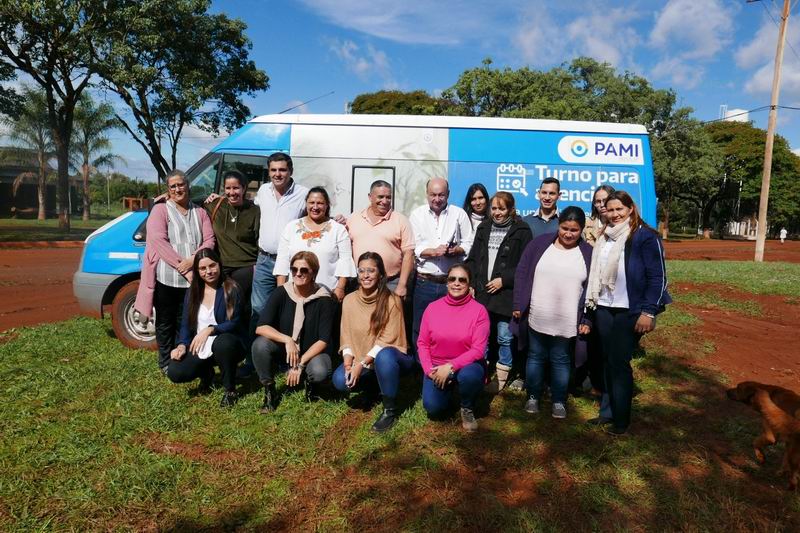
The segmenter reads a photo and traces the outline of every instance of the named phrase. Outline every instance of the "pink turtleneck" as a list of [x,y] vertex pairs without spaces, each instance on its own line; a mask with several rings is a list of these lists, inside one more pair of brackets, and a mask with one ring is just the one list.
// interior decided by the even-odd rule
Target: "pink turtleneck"
[[488,313],[485,307],[468,295],[458,300],[447,295],[429,304],[423,315],[417,345],[419,357],[424,372],[427,376],[433,367],[448,363],[457,371],[471,363],[483,359],[488,340],[490,325]]

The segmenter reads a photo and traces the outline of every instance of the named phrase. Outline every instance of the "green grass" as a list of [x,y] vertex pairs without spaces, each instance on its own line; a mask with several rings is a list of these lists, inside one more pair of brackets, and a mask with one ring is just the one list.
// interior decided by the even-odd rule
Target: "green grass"
[[702,292],[687,292],[673,293],[672,296],[675,302],[706,308],[715,308],[738,312],[746,316],[757,317],[763,316],[763,310],[761,306],[758,302],[751,300],[736,300],[727,298],[718,291],[706,291]]
[[71,231],[67,233],[62,232],[58,227],[58,219],[48,219],[44,221],[40,221],[33,219],[16,219],[8,218],[0,219],[0,242],[43,241],[83,240],[93,231],[109,221],[109,218],[93,218],[88,221],[84,221],[79,216],[71,218]]
[[644,340],[645,355],[633,361],[638,393],[634,400],[635,426],[631,435],[617,440],[581,422],[596,415],[595,405],[587,398],[570,399],[568,420],[556,422],[545,413],[535,418],[523,412],[524,395],[508,391],[482,407],[481,431],[471,436],[461,432],[459,421],[428,422],[418,399],[418,383],[406,379],[403,405],[410,405],[394,429],[382,436],[368,430],[380,410],[354,411],[341,399],[306,403],[300,394],[287,394],[275,414],[258,415],[261,397],[257,384],[244,384],[242,400],[230,411],[218,408],[220,390],[208,396],[193,395],[193,385],[171,385],[155,368],[155,353],[125,350],[111,334],[109,321],[80,318],[57,324],[21,329],[0,339],[0,375],[5,399],[0,405],[0,530],[288,530],[350,531],[354,530],[447,531],[502,529],[513,531],[626,530],[796,530],[800,527],[800,497],[786,491],[776,474],[780,451],[770,451],[766,467],[756,466],[749,446],[759,427],[757,416],[744,406],[723,399],[724,377],[677,361],[675,353],[713,350],[713,345],[697,333],[698,318],[674,306],[659,318],[658,330]]
[[794,297],[800,297],[800,264],[779,262],[758,263],[746,261],[696,261],[672,260],[667,262],[668,275],[670,282],[714,283],[728,285],[744,291],[759,294],[773,294]]

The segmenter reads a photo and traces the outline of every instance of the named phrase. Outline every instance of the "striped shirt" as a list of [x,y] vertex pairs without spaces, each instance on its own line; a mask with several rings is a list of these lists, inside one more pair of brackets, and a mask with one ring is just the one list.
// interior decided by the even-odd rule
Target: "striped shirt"
[[[199,209],[191,203],[185,215],[179,211],[174,202],[170,200],[166,202],[168,218],[168,236],[170,244],[175,251],[183,258],[191,256],[200,246],[203,242],[201,223],[194,209]],[[158,282],[171,287],[188,288],[190,284],[179,272],[162,259],[159,259],[156,270],[156,278]]]

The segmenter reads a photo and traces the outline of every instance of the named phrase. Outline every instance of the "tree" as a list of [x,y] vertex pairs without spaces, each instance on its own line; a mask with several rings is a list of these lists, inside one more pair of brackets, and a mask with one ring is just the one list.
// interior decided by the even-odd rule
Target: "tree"
[[75,113],[73,148],[73,166],[77,168],[81,174],[83,185],[83,220],[89,220],[91,200],[89,177],[92,170],[105,166],[111,166],[118,156],[110,152],[112,145],[107,133],[120,128],[113,107],[106,103],[96,104],[88,93],[84,93],[81,97],[76,108]]
[[[120,96],[129,113],[116,115],[126,130],[147,154],[160,180],[176,165],[177,146],[184,128],[190,124],[216,134],[222,129],[230,130],[241,126],[250,115],[250,109],[242,102],[242,97],[268,88],[268,77],[247,57],[252,44],[244,33],[246,26],[242,21],[219,14],[208,14],[210,0],[143,0],[138,2],[125,2],[111,14],[111,25],[118,30],[105,44],[109,52],[98,61],[97,68],[105,87]],[[165,138],[169,151],[161,149]]]
[[[738,188],[741,182],[741,191],[738,203],[740,213],[755,216],[758,211],[766,132],[748,123],[721,121],[707,125],[706,130],[722,152],[724,159],[724,173]],[[795,224],[800,216],[800,158],[791,152],[788,142],[781,135],[776,135],[773,152],[772,173],[768,219],[772,228]]]
[[[37,183],[38,209],[38,220],[46,220],[46,185],[48,174],[48,160],[54,156],[54,145],[52,139],[46,97],[43,91],[25,88],[21,94],[24,102],[16,120],[4,119],[3,123],[8,129],[8,137],[16,144],[35,153],[37,172],[35,176]],[[15,182],[13,188],[15,192],[27,176],[22,174]]]
[[59,227],[67,232],[70,228],[69,207],[69,159],[75,107],[82,93],[89,84],[94,72],[92,63],[96,53],[93,42],[106,33],[105,16],[110,8],[101,0],[4,0],[0,5],[0,54],[5,65],[12,65],[18,70],[26,73],[44,90],[52,139],[58,163],[57,174],[57,188]]
[[[11,118],[18,118],[23,101],[22,97],[11,88],[0,85],[0,115],[5,115]],[[0,82],[5,81],[9,81],[15,79],[14,69],[12,65],[0,62]]]
[[702,214],[701,223],[706,237],[710,237],[710,219],[712,210],[718,201],[728,192],[722,167],[722,155],[708,133],[699,122],[689,117],[692,110],[687,108],[679,111],[659,128],[661,133],[652,137],[652,152],[657,195],[662,200],[663,222],[662,234],[664,238],[668,237],[671,210],[674,198],[678,198],[693,203]]
[[413,92],[391,91],[380,91],[373,93],[367,93],[359,95],[353,101],[350,109],[353,114],[395,114],[418,115],[438,115],[441,107],[441,101],[431,96],[425,91],[418,90]]

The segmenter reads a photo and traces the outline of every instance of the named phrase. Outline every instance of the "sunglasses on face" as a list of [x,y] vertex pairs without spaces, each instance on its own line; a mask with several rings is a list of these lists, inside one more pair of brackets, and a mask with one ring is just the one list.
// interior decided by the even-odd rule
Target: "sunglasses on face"
[[290,267],[291,275],[295,276],[299,274],[300,275],[306,276],[311,274],[311,270],[309,268],[305,267],[296,267],[292,266],[294,267]]
[[447,279],[448,283],[452,283],[457,282],[464,284],[468,283],[468,278],[464,277],[450,276]]

